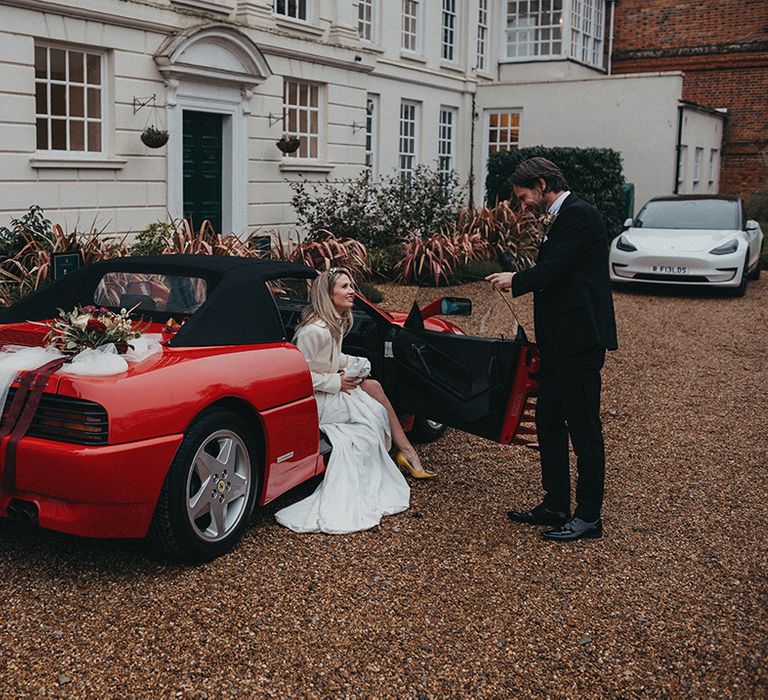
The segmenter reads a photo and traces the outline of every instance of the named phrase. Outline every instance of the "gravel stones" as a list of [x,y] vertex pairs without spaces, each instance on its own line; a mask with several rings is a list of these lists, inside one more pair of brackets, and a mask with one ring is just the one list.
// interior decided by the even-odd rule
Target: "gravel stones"
[[[0,697],[243,698],[494,698],[520,696],[576,697],[755,697],[768,695],[766,587],[768,552],[763,525],[768,514],[768,279],[760,279],[742,299],[673,290],[615,292],[621,350],[609,354],[604,372],[603,414],[608,460],[604,539],[565,545],[541,541],[538,529],[509,523],[504,514],[509,507],[534,505],[540,497],[537,453],[450,431],[439,442],[418,448],[426,467],[440,470],[439,479],[412,483],[412,509],[367,532],[342,537],[293,534],[274,523],[273,512],[315,487],[309,483],[257,512],[240,546],[231,554],[207,565],[184,569],[152,559],[137,543],[77,539],[0,521]],[[447,294],[473,298],[474,314],[456,321],[469,332],[513,336],[515,325],[504,302],[481,282],[447,290]],[[424,304],[440,292],[387,286],[384,307],[407,309],[415,296]],[[533,334],[530,297],[511,302],[529,334]]]

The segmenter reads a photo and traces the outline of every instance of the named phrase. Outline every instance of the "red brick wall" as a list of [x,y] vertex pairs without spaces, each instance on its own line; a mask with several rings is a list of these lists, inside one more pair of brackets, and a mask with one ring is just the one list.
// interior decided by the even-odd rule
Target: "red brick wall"
[[685,73],[683,99],[710,107],[726,107],[728,112],[724,133],[720,189],[722,193],[746,196],[759,189],[768,187],[768,166],[764,163],[768,152],[768,1],[762,0],[618,0],[615,11],[613,70],[617,73],[679,70]]

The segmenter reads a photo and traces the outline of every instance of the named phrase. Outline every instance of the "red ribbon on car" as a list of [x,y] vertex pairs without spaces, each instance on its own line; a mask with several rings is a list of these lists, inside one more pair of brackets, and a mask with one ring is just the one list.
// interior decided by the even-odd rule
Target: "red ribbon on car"
[[10,406],[0,427],[0,443],[7,435],[11,435],[6,447],[2,480],[2,489],[7,492],[15,490],[16,464],[16,453],[18,444],[29,428],[39,405],[45,388],[51,376],[71,358],[66,357],[53,360],[37,368],[23,372],[17,389]]

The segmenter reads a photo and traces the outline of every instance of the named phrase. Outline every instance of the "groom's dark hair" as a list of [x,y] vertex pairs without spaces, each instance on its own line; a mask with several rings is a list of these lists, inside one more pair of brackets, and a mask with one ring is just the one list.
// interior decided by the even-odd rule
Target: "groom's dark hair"
[[526,160],[519,164],[509,178],[510,185],[514,185],[531,189],[538,185],[539,179],[543,179],[546,184],[544,192],[560,192],[569,190],[568,184],[560,168],[554,162],[542,157],[535,157]]

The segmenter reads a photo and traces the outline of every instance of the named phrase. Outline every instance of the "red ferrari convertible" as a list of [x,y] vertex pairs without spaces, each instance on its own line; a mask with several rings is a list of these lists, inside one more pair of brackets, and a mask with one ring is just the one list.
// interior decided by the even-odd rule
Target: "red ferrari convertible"
[[[330,446],[320,433],[309,371],[301,353],[290,342],[298,316],[308,301],[307,281],[317,274],[309,268],[292,263],[209,256],[156,256],[117,259],[88,265],[0,312],[0,347],[43,345],[47,328],[39,323],[54,318],[58,310],[90,305],[112,309],[135,308],[133,314],[146,323],[145,333],[162,333],[162,350],[115,376],[68,375],[66,365],[46,379],[39,369],[21,372],[11,386],[2,416],[0,450],[0,516],[25,519],[54,530],[90,537],[150,538],[164,552],[183,561],[205,561],[228,551],[239,540],[255,506],[264,504],[323,471]],[[446,425],[504,443],[535,440],[531,411],[535,392],[536,348],[521,335],[515,341],[467,336],[449,321],[432,316],[469,313],[470,301],[446,297],[421,310],[414,306],[409,315],[387,313],[359,296],[354,311],[354,326],[345,340],[344,352],[370,358],[373,370],[407,426],[424,435],[435,438]],[[36,376],[43,393],[34,402],[26,398],[31,421],[20,435],[12,431],[15,394],[33,395],[30,383]]]

